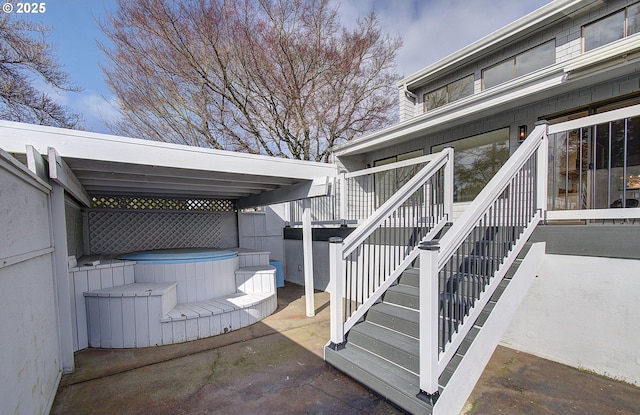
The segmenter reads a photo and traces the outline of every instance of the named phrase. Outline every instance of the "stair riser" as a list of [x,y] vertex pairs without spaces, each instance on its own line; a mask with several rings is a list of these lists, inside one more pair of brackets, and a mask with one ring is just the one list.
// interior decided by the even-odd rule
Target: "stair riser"
[[417,338],[419,337],[419,324],[418,322],[419,316],[417,312],[416,317],[414,321],[408,320],[389,314],[378,311],[372,308],[367,315],[366,320],[379,325],[402,333]]
[[355,331],[351,331],[348,338],[349,342],[374,354],[381,356],[390,361],[410,371],[417,373],[419,372],[419,358],[416,347],[415,352],[400,349],[392,346],[378,339],[373,338],[361,332]]
[[415,287],[419,287],[419,270],[417,269],[409,269],[402,273],[402,274],[399,279],[400,284],[409,285]]

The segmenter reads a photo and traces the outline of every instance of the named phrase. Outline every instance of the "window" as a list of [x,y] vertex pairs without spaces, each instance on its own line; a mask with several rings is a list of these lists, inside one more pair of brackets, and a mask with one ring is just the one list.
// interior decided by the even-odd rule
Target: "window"
[[454,202],[468,202],[474,199],[506,161],[509,157],[509,127],[498,130],[459,140],[453,142],[432,147],[432,153],[436,153],[447,147],[454,147]]
[[555,41],[549,41],[515,56],[509,59],[483,70],[482,73],[483,89],[487,89],[505,82],[555,63]]
[[583,49],[585,52],[599,47],[631,35],[640,32],[640,3],[637,3],[622,10],[583,27]]
[[459,99],[473,94],[474,75],[471,74],[434,91],[428,93],[424,95],[424,111],[426,112],[442,106],[455,101]]

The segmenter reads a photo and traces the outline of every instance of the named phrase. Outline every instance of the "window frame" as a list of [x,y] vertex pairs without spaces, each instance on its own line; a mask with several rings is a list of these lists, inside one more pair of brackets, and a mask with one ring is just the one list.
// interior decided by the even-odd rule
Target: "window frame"
[[[501,61],[482,69],[481,74],[481,81],[482,91],[505,83],[548,66],[553,65],[556,61],[555,51],[556,49],[556,39],[554,38],[538,44]],[[553,44],[552,48],[553,52],[552,62],[539,67],[530,71],[518,74],[518,57],[521,57],[538,49],[542,50],[543,46]],[[485,78],[485,74],[492,69],[494,69],[508,62],[512,62],[512,75],[511,77],[488,87],[486,85]]]
[[[467,75],[448,83],[443,86],[430,91],[423,94],[423,112],[425,113],[429,112],[458,100],[474,94],[475,90],[475,75],[476,74],[472,73]],[[457,83],[464,80],[469,78],[470,80],[471,90],[469,94],[461,95],[456,98],[457,99],[450,100],[451,94],[450,88]],[[445,102],[432,108],[428,108],[427,105],[428,101],[427,97],[432,94],[439,93],[437,92],[444,91],[443,97]]]
[[[589,23],[582,25],[581,30],[581,49],[582,53],[588,52],[607,45],[635,34],[640,33],[640,30],[629,34],[629,9],[637,8],[639,13],[635,16],[640,20],[640,2],[637,2],[617,10]],[[623,32],[622,37],[606,43],[587,49],[586,46],[585,29],[602,22],[607,19],[612,17],[622,12],[624,13],[623,22]]]

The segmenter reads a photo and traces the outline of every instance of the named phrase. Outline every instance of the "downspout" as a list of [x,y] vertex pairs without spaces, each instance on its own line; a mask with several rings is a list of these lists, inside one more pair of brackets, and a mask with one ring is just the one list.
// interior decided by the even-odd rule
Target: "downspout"
[[417,95],[412,92],[408,90],[406,82],[403,86],[403,89],[402,89],[405,95],[405,97],[411,99],[415,102],[417,99]]

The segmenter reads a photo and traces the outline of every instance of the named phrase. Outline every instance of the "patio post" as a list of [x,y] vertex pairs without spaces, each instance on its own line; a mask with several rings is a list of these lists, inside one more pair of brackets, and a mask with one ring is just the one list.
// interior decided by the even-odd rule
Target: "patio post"
[[330,284],[330,342],[337,347],[344,343],[344,334],[343,305],[344,289],[342,275],[343,277],[343,262],[342,258],[343,246],[343,238],[339,237],[330,237],[329,242]]
[[71,303],[71,296],[69,284],[68,257],[67,259],[67,238],[65,208],[65,192],[64,188],[53,181],[51,181],[52,190],[51,195],[51,213],[53,246],[55,247],[54,254],[54,272],[55,284],[57,296],[56,300],[59,329],[59,337],[61,360],[61,366],[63,373],[71,373],[74,369],[74,357],[72,320]]
[[303,224],[303,259],[305,286],[306,308],[306,313],[307,317],[312,317],[315,315],[314,296],[313,254],[312,250],[313,243],[312,239],[311,216],[311,205],[309,197],[303,200],[302,226]]

